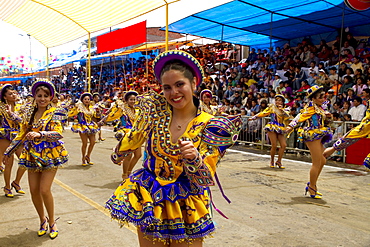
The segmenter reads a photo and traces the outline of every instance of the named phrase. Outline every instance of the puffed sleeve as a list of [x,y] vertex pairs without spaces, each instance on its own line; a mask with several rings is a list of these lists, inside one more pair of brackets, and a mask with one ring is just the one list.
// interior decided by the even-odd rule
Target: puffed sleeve
[[227,149],[233,145],[237,140],[242,123],[240,116],[218,116],[209,120],[202,133],[202,139],[198,148],[198,156],[193,160],[187,160],[185,163],[185,172],[190,180],[202,186],[210,186],[215,184],[212,178],[215,174],[217,165],[220,160],[225,154]]
[[111,159],[113,163],[117,164],[125,157],[134,151],[141,146],[148,137],[148,135],[151,131],[152,127],[152,122],[157,120],[161,114],[165,114],[162,112],[163,108],[167,106],[167,103],[164,97],[153,92],[137,97],[138,101],[137,110],[138,108],[138,113],[132,128],[128,133],[124,135],[116,147],[115,150],[111,156]]
[[295,128],[298,124],[299,123],[303,122],[311,118],[315,113],[315,109],[312,102],[310,102],[307,107],[306,107],[290,122],[289,126],[293,128]]
[[68,117],[72,117],[76,116],[79,112],[77,106],[74,106],[73,108],[69,110],[68,115]]
[[256,115],[251,118],[253,119],[260,118],[268,116],[272,113],[272,107],[270,104],[268,107],[261,112],[260,112]]
[[20,130],[17,135],[12,141],[4,153],[4,155],[11,155],[23,144],[25,135],[27,134],[28,130],[28,123],[25,121],[23,121],[20,125]]

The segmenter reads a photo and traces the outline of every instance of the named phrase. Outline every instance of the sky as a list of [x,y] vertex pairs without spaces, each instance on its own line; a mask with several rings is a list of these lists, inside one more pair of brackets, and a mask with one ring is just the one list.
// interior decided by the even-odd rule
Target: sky
[[[6,57],[10,55],[11,57],[23,55],[28,57],[31,53],[32,59],[43,59],[46,55],[46,48],[39,42],[31,36],[28,36],[26,32],[0,20],[0,32],[1,36],[0,41],[0,56]],[[193,14],[222,4],[231,0],[182,0],[180,1],[169,5],[169,24]],[[113,29],[126,27],[145,20],[147,21],[147,27],[161,27],[165,26],[165,7],[163,7],[144,15],[119,25],[111,27]],[[87,38],[87,36],[82,38],[57,47],[50,48],[49,53],[56,55],[63,53],[69,53],[79,48],[81,42]],[[94,36],[107,32],[109,28],[108,29],[91,34]]]

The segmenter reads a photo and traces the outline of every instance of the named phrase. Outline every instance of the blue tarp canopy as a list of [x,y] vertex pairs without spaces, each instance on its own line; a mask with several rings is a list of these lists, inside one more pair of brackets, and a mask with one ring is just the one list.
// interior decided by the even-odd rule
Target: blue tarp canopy
[[270,35],[274,46],[289,42],[292,46],[306,37],[310,37],[316,45],[321,38],[329,41],[334,40],[342,26],[342,18],[344,22],[344,28],[349,27],[350,31],[356,36],[369,36],[370,32],[370,9],[363,11],[355,11],[347,7],[342,0],[296,0],[292,1],[284,0],[275,0],[271,1],[259,0],[252,0],[248,1],[236,0],[189,16],[183,19],[169,25],[169,31],[194,35],[227,42],[243,45],[259,47],[263,46],[267,47],[270,46]]

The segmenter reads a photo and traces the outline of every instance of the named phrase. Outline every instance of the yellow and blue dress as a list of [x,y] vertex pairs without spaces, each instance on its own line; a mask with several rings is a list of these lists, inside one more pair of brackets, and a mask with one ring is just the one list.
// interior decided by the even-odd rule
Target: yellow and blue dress
[[216,115],[217,113],[217,106],[209,105],[209,106],[206,104],[201,100],[200,101],[200,109],[203,111],[212,115]]
[[[56,108],[51,107],[43,113],[41,118],[31,124],[29,123],[30,119],[26,118],[22,121],[19,132],[5,152],[4,155],[12,155],[23,143],[23,148],[19,160],[19,166],[28,170],[37,171],[41,171],[49,169],[55,169],[61,166],[68,161],[68,153],[65,148],[62,141],[59,140],[63,138],[62,133],[62,125],[55,114]],[[28,132],[38,132],[41,134],[41,138],[33,140],[26,140],[25,137]]]
[[7,106],[4,102],[0,102],[0,124],[1,122],[0,129],[0,139],[5,139],[9,141],[12,141],[18,133],[19,132],[20,124],[22,122],[21,111],[20,113],[21,107],[21,105],[17,104],[15,106],[14,112],[11,113],[7,111]]
[[[359,140],[363,138],[370,138],[370,100],[368,100],[367,105],[367,109],[365,115],[360,124],[355,127],[345,134],[345,135],[335,142],[333,146],[335,150],[339,151],[344,149],[353,144]],[[363,163],[363,165],[370,169],[370,152],[365,159]]]
[[73,117],[77,115],[77,122],[74,122],[71,128],[71,130],[75,133],[93,134],[98,132],[100,129],[96,122],[93,121],[93,117],[95,116],[95,111],[93,106],[89,105],[88,109],[82,102],[78,102],[75,107],[70,110],[68,114],[68,117]]
[[330,120],[326,116],[326,111],[321,107],[317,105],[310,101],[300,113],[290,122],[289,127],[295,128],[299,123],[303,123],[303,126],[299,127],[298,132],[298,139],[303,142],[312,141],[321,139],[321,143],[329,142],[332,138],[332,132],[330,128],[326,126],[326,120]]
[[287,122],[290,118],[290,114],[288,110],[286,109],[278,109],[276,105],[272,104],[268,104],[270,105],[264,110],[256,115],[252,117],[252,120],[256,120],[254,119],[259,118],[270,116],[271,121],[267,123],[263,130],[267,131],[274,132],[278,134],[284,134],[286,128]]
[[131,130],[135,119],[136,112],[134,113],[127,104],[127,103],[120,100],[117,100],[115,104],[112,108],[109,114],[104,118],[103,119],[104,122],[112,122],[119,119],[119,121],[117,124],[117,130],[115,136],[115,137],[119,142],[123,136]]
[[[225,153],[227,148],[233,145],[236,140],[241,124],[240,116],[234,116],[229,118],[221,116],[215,117],[198,109],[197,115],[189,124],[180,139],[192,141],[200,154],[193,160],[182,159],[178,143],[171,142],[171,134],[169,130],[171,121],[171,108],[164,97],[153,92],[146,95],[141,96],[137,118],[132,129],[120,141],[111,157],[114,163],[118,163],[122,158],[131,153],[146,142],[142,168],[132,173],[129,178],[122,182],[111,197],[106,203],[106,207],[110,210],[111,216],[122,224],[127,223],[134,223],[145,235],[152,236],[154,240],[162,241],[168,243],[172,241],[191,241],[195,239],[203,238],[215,230],[214,224],[211,216],[209,191],[208,186],[214,185],[213,178],[215,174],[217,164]],[[195,98],[196,104],[199,108],[199,102]]]

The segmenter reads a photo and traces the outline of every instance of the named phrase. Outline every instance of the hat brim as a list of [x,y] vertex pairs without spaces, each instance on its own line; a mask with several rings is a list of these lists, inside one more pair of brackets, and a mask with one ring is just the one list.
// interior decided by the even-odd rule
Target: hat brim
[[32,86],[31,91],[33,97],[35,97],[36,93],[36,89],[40,86],[45,86],[50,90],[50,94],[51,98],[54,98],[55,94],[55,89],[54,85],[50,82],[46,81],[39,81],[35,82]]
[[124,97],[125,101],[126,101],[129,96],[132,95],[137,96],[138,94],[138,92],[134,91],[129,91],[125,93]]
[[160,77],[161,75],[162,69],[164,68],[167,63],[173,60],[180,60],[191,68],[193,73],[196,78],[196,85],[199,86],[203,79],[204,73],[202,68],[198,60],[188,53],[182,51],[176,50],[172,50],[170,51],[164,52],[158,55],[154,61],[153,64],[154,73],[156,77],[156,78],[160,83],[161,79]]
[[93,98],[92,94],[88,92],[83,92],[85,93],[81,94],[80,98],[81,102],[85,96],[89,96],[91,101]]

